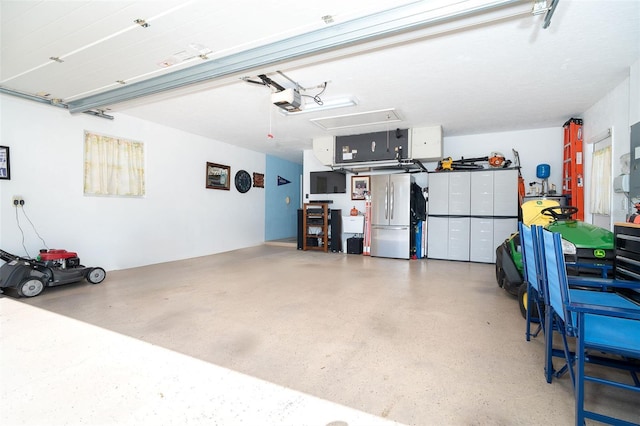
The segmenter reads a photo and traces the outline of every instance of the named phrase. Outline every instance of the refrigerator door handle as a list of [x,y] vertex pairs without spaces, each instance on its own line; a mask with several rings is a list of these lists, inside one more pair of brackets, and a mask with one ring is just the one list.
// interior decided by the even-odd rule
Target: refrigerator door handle
[[394,209],[395,189],[395,185],[392,181],[391,183],[391,187],[390,214],[391,220],[395,219],[394,218]]
[[388,187],[388,183],[386,183],[385,186],[385,219],[388,219],[389,213],[389,198],[388,200],[389,194]]

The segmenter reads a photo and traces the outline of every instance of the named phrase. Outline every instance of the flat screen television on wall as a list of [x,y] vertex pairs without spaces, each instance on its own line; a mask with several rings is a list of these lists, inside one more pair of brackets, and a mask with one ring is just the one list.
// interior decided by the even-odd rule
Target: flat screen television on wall
[[324,171],[320,172],[310,172],[310,194],[323,194],[342,193],[346,193],[346,175],[342,173],[334,171]]

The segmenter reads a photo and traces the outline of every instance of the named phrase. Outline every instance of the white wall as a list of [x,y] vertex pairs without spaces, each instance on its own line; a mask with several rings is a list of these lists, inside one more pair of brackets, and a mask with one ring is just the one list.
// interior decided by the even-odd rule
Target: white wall
[[[613,176],[618,176],[621,172],[620,156],[630,152],[630,126],[640,121],[640,59],[630,67],[629,77],[620,83],[610,92],[584,113],[584,137],[586,142],[609,128],[612,130],[612,153],[613,167],[612,172]],[[612,193],[612,199],[611,230],[615,222],[624,222],[630,211],[630,206],[625,194]],[[586,178],[585,187],[589,184],[592,153],[590,147],[585,147],[585,174]],[[590,195],[585,190],[585,204],[588,208],[590,201]]]
[[[25,255],[11,200],[14,194],[25,198],[25,210],[49,248],[61,248],[78,252],[83,264],[112,270],[200,256],[262,244],[264,240],[265,195],[263,189],[253,188],[245,194],[238,193],[232,183],[229,191],[205,189],[205,165],[207,161],[230,165],[232,178],[239,169],[265,173],[265,155],[121,114],[112,121],[81,114],[72,116],[65,110],[0,94],[1,144],[11,146],[11,180],[0,182],[0,248],[18,255]],[[146,170],[146,195],[141,198],[93,197],[83,195],[83,134],[84,130],[141,141],[145,144]],[[19,219],[25,235],[25,245],[30,255],[34,257],[43,245],[28,222],[20,214]]]
[[[612,176],[618,176],[621,172],[620,156],[629,152],[630,148],[629,98],[630,79],[625,80],[584,113],[583,137],[585,142],[583,148],[585,155],[585,221],[592,222],[590,205],[591,201],[590,191],[591,185],[591,171],[593,152],[593,146],[590,142],[607,130],[611,128],[612,156]],[[611,192],[612,196],[611,205],[611,217],[609,227],[613,231],[613,223],[625,221],[629,206],[625,194]]]
[[444,137],[444,157],[450,157],[454,159],[490,156],[492,152],[500,152],[508,159],[514,161],[513,149],[518,151],[521,163],[521,172],[525,181],[525,190],[530,191],[529,183],[541,180],[536,178],[536,169],[538,164],[549,164],[551,171],[548,185],[555,184],[557,192],[561,194],[562,186],[563,130],[563,123],[558,123],[558,127],[516,131],[460,136]]
[[631,66],[630,75],[630,120],[629,124],[632,125],[640,122],[640,59]]

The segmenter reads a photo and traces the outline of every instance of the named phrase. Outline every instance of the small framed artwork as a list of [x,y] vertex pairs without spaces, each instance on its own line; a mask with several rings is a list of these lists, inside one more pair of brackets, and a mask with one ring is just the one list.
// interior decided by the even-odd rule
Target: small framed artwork
[[223,165],[214,163],[206,162],[206,188],[211,189],[215,189],[230,190],[230,167]]
[[254,172],[253,175],[253,186],[259,188],[264,188],[264,174]]
[[10,180],[10,163],[9,146],[0,146],[0,179]]
[[366,195],[368,195],[370,191],[370,176],[351,176],[351,200],[365,200]]

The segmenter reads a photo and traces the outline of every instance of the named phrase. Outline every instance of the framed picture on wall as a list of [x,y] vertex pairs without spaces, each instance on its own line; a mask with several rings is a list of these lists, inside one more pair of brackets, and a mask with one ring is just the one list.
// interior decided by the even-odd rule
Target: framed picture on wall
[[259,188],[264,188],[264,175],[265,174],[253,172],[253,186]]
[[370,176],[351,176],[351,200],[365,200],[365,196],[370,193]]
[[211,189],[215,189],[230,190],[230,167],[223,165],[214,163],[206,162],[206,188]]
[[9,146],[0,146],[0,179],[10,180],[10,165]]

